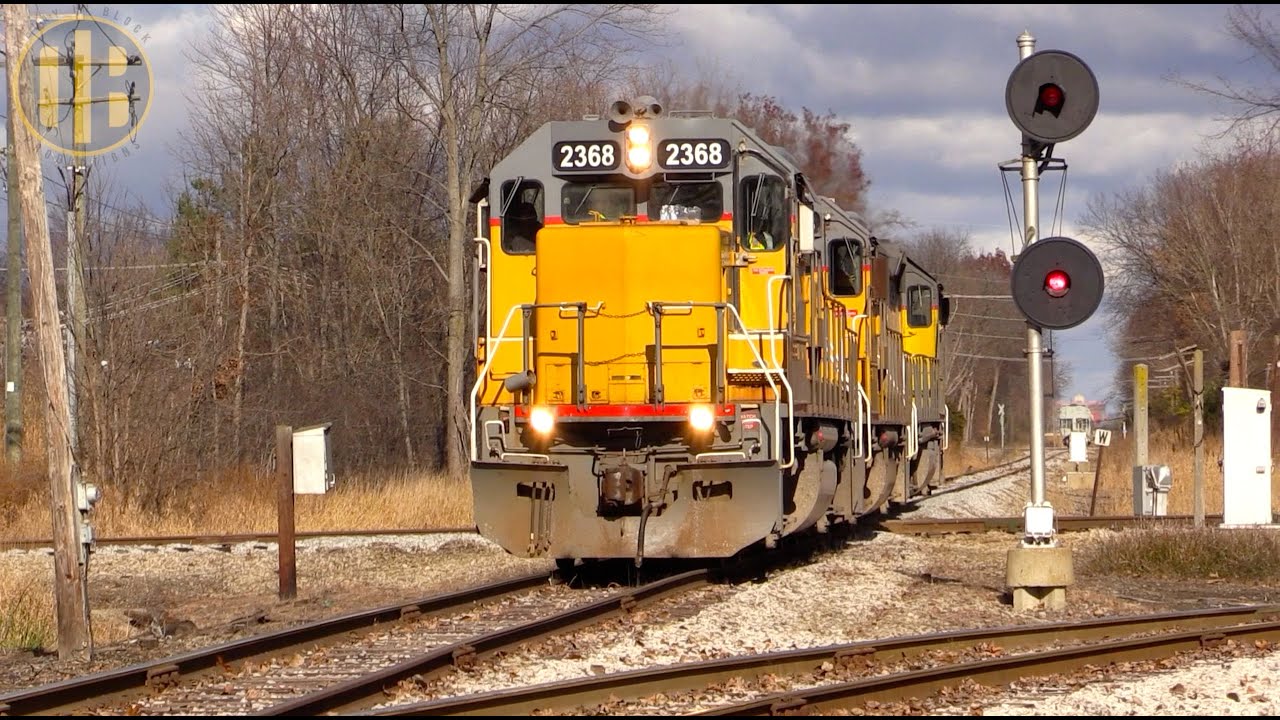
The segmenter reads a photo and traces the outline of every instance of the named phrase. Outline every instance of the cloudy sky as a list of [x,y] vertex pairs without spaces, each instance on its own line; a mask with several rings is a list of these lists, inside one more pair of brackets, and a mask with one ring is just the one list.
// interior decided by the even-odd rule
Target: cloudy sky
[[[684,5],[661,21],[672,40],[659,51],[693,63],[711,63],[737,73],[737,82],[752,93],[776,96],[785,107],[833,113],[850,123],[871,181],[872,211],[896,210],[922,227],[968,230],[976,249],[1013,249],[1013,239],[999,163],[1016,158],[1021,144],[1004,105],[1005,83],[1019,57],[1016,39],[1025,29],[1036,38],[1035,50],[1058,49],[1076,54],[1089,64],[1099,81],[1101,101],[1096,119],[1083,134],[1057,147],[1055,155],[1069,162],[1064,214],[1053,216],[1062,173],[1049,173],[1042,184],[1041,216],[1043,235],[1062,234],[1090,242],[1077,226],[1089,198],[1140,185],[1156,171],[1195,157],[1218,129],[1223,108],[1171,81],[1172,75],[1210,84],[1218,77],[1261,86],[1262,69],[1226,31],[1227,5]],[[209,31],[212,16],[207,6],[90,5],[92,13],[138,29],[154,73],[153,103],[130,158],[102,161],[100,171],[159,212],[168,213],[167,190],[182,182],[182,172],[173,158],[186,122],[189,80],[184,51]],[[1074,383],[1065,392],[1100,399],[1109,393],[1115,364],[1105,340],[1107,317],[1101,311],[1082,326],[1054,334],[1056,349],[1074,367]],[[1007,177],[1019,218],[1022,193],[1016,173]],[[68,10],[71,6],[38,4],[36,11]]]

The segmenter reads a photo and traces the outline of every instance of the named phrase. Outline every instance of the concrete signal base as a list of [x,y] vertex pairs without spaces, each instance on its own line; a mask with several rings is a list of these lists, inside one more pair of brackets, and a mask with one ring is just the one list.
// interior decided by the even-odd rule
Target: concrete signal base
[[1066,604],[1066,588],[1074,583],[1073,559],[1070,549],[1062,546],[1020,546],[1009,549],[1007,559],[1006,582],[1011,591],[1014,610],[1019,612],[1038,609],[1055,610],[1065,609]]

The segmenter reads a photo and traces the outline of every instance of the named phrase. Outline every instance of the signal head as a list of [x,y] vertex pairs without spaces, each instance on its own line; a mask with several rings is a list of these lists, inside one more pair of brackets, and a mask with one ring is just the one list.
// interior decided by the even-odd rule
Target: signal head
[[1006,105],[1010,118],[1026,137],[1044,144],[1063,142],[1078,135],[1091,124],[1099,106],[1099,92],[1096,78],[1089,66],[1073,54],[1057,50],[1044,50],[1025,57],[1012,71],[1006,85]]
[[1041,328],[1064,329],[1079,325],[1092,316],[1101,303],[1104,287],[1104,275],[1100,262],[1088,248],[1074,239],[1063,237],[1052,237],[1030,244],[1015,261],[1011,276],[1011,293],[1016,306],[1029,323]]

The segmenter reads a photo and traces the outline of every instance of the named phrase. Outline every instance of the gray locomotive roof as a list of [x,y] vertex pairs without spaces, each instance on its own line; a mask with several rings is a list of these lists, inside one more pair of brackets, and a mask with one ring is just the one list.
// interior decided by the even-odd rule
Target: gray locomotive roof
[[[570,141],[623,140],[623,132],[612,128],[608,118],[548,122],[536,130],[492,168],[490,178],[500,181],[518,177],[542,179],[547,182],[554,178],[568,178],[573,176],[555,173],[552,164],[552,148],[559,142]],[[765,142],[749,128],[736,119],[715,117],[707,114],[690,114],[669,113],[644,120],[650,127],[654,141],[665,139],[725,139],[734,148],[744,145],[767,157],[791,174],[801,171],[790,153],[784,149]],[[867,232],[866,222],[855,211],[839,207],[830,197],[817,196],[815,201],[819,212],[841,216],[846,224],[864,236]],[[635,177],[623,163],[613,174]],[[490,201],[496,205],[498,187],[490,187]]]

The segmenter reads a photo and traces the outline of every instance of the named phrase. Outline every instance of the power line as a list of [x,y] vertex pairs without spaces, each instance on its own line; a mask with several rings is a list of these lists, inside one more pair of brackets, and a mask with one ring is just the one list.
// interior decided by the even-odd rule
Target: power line
[[[967,358],[1003,361],[1008,361],[1025,362],[1028,360],[1024,357],[1015,358],[1007,357],[975,354],[953,353],[954,356]],[[1047,353],[1041,353],[1045,361],[1053,357]]]
[[965,337],[972,337],[992,339],[1001,339],[1025,341],[1025,336],[1018,336],[996,335],[985,334],[965,332],[959,332],[958,334]]
[[1006,285],[1008,284],[1008,278],[999,278],[983,277],[971,275],[966,275],[951,273],[938,273],[939,279],[948,279],[965,280]]
[[958,317],[966,317],[980,319],[996,320],[1001,321],[1020,322],[1025,323],[1027,318],[1011,318],[972,314],[958,312],[953,314]]

